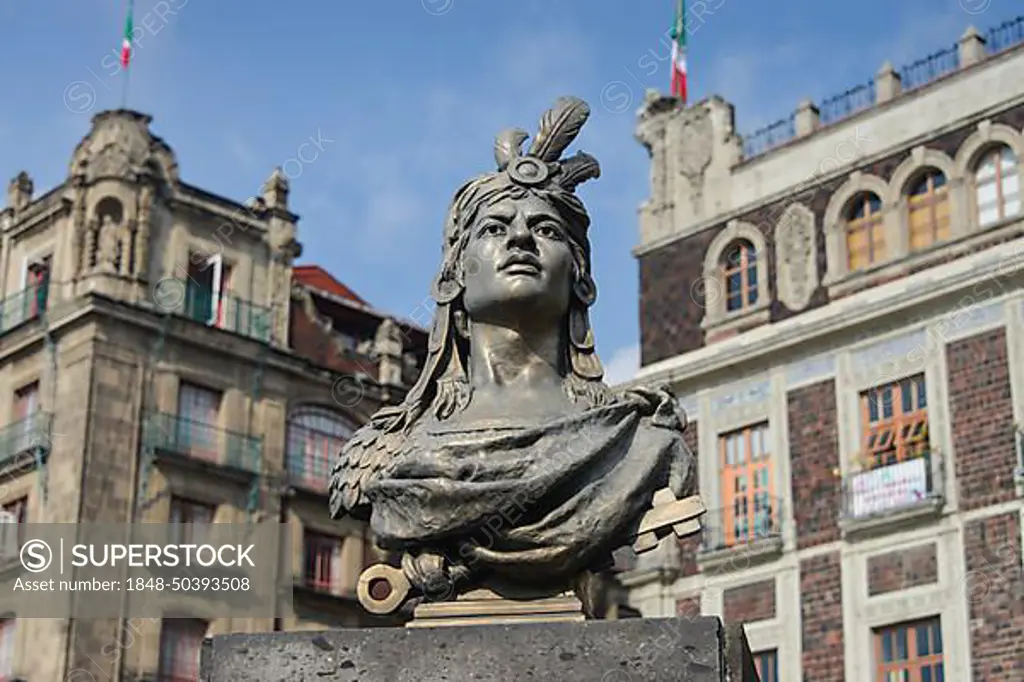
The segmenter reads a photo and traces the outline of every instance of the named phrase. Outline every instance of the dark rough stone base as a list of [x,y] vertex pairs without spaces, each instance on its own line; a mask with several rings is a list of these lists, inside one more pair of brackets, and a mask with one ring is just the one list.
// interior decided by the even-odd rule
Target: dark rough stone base
[[680,618],[429,628],[392,628],[337,630],[320,632],[216,636],[204,643],[201,679],[205,682],[442,682],[517,682],[525,679],[540,682],[758,682],[742,627],[724,627],[717,617],[703,617],[695,619]]

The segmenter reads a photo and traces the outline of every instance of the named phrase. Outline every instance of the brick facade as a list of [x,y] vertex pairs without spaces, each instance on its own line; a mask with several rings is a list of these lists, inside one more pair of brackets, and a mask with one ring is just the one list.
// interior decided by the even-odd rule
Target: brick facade
[[1019,513],[1011,512],[968,523],[964,530],[964,549],[968,572],[962,586],[969,603],[971,626],[972,678],[988,682],[1018,682],[1024,678],[1024,575],[1022,571],[1022,555],[1020,517]]
[[[697,560],[697,555],[700,545],[700,534],[698,533],[679,540],[680,564],[681,575],[686,576],[696,575],[699,571]],[[696,456],[699,451],[698,444],[699,440],[698,433],[698,424],[694,422],[689,422],[683,434],[685,444],[694,455],[694,474],[695,480],[699,481],[698,459]]]
[[800,582],[802,637],[802,659],[803,679],[809,682],[844,682],[845,678],[843,656],[844,646],[841,575],[841,555],[836,552],[800,561]]
[[[726,227],[723,223],[665,245],[639,256],[640,282],[641,366],[700,348],[706,343],[700,325],[704,312],[702,275],[705,255],[712,241]],[[786,207],[795,201],[805,205],[814,213],[817,229],[817,250],[820,274],[827,272],[823,223],[830,197],[845,181],[846,176],[816,184],[795,195],[756,208],[735,219],[754,225],[764,234],[768,248],[769,279],[775,282],[774,230]],[[844,296],[959,258],[1006,241],[1006,235],[974,240],[949,253],[947,257],[906,269],[898,274],[866,278],[862,284],[845,292]],[[953,158],[963,141],[976,130],[976,126],[964,126],[929,141],[928,148],[938,150]],[[904,149],[857,169],[889,181],[895,170],[911,153],[909,149]],[[830,300],[825,288],[818,286],[807,307],[798,312],[790,311],[777,300],[772,300],[770,320],[774,322],[805,313],[828,304]],[[992,118],[993,123],[1002,123],[1020,130],[1024,121],[1024,105],[1004,112]]]
[[924,585],[936,583],[938,579],[937,548],[933,542],[919,547],[891,552],[870,557],[867,562],[868,576],[868,595],[873,596]]
[[956,477],[959,485],[959,503],[962,509],[969,510],[1009,501],[1015,498],[1013,473],[1017,460],[1006,336],[1005,330],[1000,328],[949,344],[946,349],[949,372],[949,395]]
[[834,379],[792,390],[788,395],[788,422],[793,491],[793,505],[798,549],[839,540],[838,515],[841,503],[841,482],[834,472],[839,468],[836,393]]
[[776,611],[776,586],[774,578],[741,586],[726,589],[723,594],[723,620],[728,623],[746,623],[775,618]]

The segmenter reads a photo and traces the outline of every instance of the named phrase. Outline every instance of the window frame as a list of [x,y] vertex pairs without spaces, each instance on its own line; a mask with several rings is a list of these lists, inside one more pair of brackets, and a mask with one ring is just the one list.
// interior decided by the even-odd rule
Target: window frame
[[[952,224],[953,220],[950,197],[950,178],[945,172],[935,166],[925,166],[913,175],[905,187],[904,195],[907,208],[907,237],[908,253],[913,253],[947,241],[952,237]],[[925,222],[915,225],[915,217],[922,214],[926,214]],[[915,236],[919,236],[921,232],[926,230],[925,239],[915,243]],[[924,182],[925,192],[914,191]],[[941,184],[937,184],[937,178],[941,178]],[[944,216],[939,214],[944,211]]]
[[[896,380],[872,386],[859,392],[858,399],[861,417],[860,442],[863,471],[868,471],[924,457],[930,473],[930,432],[926,374],[922,371]],[[886,391],[889,396],[891,416],[885,417]],[[905,408],[904,392],[910,390],[910,409]],[[877,412],[878,418],[872,418],[872,411]]]
[[[873,629],[871,633],[875,681],[886,682],[890,674],[909,673],[911,682],[918,682],[921,678],[921,671],[926,667],[942,666],[944,671],[944,644],[940,616],[931,617],[895,623]],[[896,635],[901,631],[906,631],[905,653],[907,657],[899,660],[885,661],[885,637]],[[926,628],[928,643],[927,649],[930,653],[937,648],[939,653],[920,654],[921,647],[918,638],[922,628]],[[894,643],[889,646],[894,652],[898,646]]]
[[[976,157],[970,173],[972,185],[974,205],[974,216],[979,228],[989,228],[1013,217],[1019,216],[1024,208],[1024,192],[1021,187],[1022,177],[1019,158],[1011,146],[1002,141],[987,145]],[[1016,199],[1018,206],[1016,213],[1009,214],[1006,209],[1007,201],[1003,185],[1010,176],[1005,174],[1002,156],[1007,153],[1013,160],[1012,171],[1017,180],[1018,187]],[[996,218],[988,222],[983,221],[980,194],[983,185],[993,185],[996,194],[993,206],[996,210]],[[994,171],[991,177],[983,182],[979,178],[983,164],[994,156]]]
[[[187,618],[166,618],[162,620],[158,650],[158,679],[168,682],[191,682],[199,680],[199,659],[202,643],[206,635],[208,624],[202,620]],[[194,661],[186,660],[178,650],[183,642],[191,649],[194,643]],[[194,626],[195,630],[189,630],[189,625]],[[174,650],[172,654],[168,654],[169,648]],[[196,639],[198,630],[203,631]],[[187,654],[191,659],[191,651]],[[184,671],[180,666],[188,669]]]
[[[726,246],[722,254],[722,258],[720,263],[721,275],[725,291],[725,306],[726,314],[739,314],[756,306],[760,296],[757,263],[758,256],[756,247],[748,240],[743,238],[738,238]],[[735,308],[730,307],[734,294],[731,288],[730,280],[735,275],[739,275],[739,291],[735,292],[739,297],[739,306]],[[733,252],[739,252],[739,263],[734,266],[730,263]]]
[[[290,478],[299,480],[304,486],[316,491],[326,491],[332,462],[342,447],[352,436],[356,429],[352,421],[338,412],[320,406],[303,406],[294,410],[289,417],[286,427],[285,465]],[[320,427],[319,423],[305,423],[310,420],[321,421],[335,430]],[[296,446],[300,443],[304,446],[300,449]],[[311,449],[310,444],[316,445]]]
[[[775,474],[775,459],[772,455],[772,444],[770,423],[765,419],[739,428],[720,433],[718,437],[718,448],[720,468],[719,480],[721,488],[723,547],[730,548],[746,545],[777,533],[778,516]],[[729,444],[739,438],[745,460],[729,462]],[[760,434],[760,444],[759,457],[754,457],[755,432]],[[737,521],[742,515],[746,530],[740,534]],[[741,493],[735,489],[741,476],[746,489]],[[757,482],[759,477],[767,480],[767,489],[760,487]],[[742,513],[736,509],[736,502],[742,498],[744,504]],[[761,527],[765,512],[767,512],[766,531]],[[764,510],[765,499],[768,508]]]
[[[779,682],[778,667],[778,648],[772,648],[759,651],[752,654],[754,660],[755,668],[759,676],[760,682]],[[771,674],[765,675],[765,665],[770,665]]]
[[[889,247],[887,243],[883,201],[879,195],[871,190],[865,190],[856,194],[845,206],[843,230],[846,260],[846,270],[851,273],[869,269],[887,260]],[[851,247],[851,238],[855,235],[859,235],[866,241],[868,257],[865,262],[855,264]],[[851,217],[858,208],[859,203],[864,210],[863,215],[856,217]],[[876,211],[872,207],[873,200],[879,204]],[[879,232],[881,238],[876,240]]]

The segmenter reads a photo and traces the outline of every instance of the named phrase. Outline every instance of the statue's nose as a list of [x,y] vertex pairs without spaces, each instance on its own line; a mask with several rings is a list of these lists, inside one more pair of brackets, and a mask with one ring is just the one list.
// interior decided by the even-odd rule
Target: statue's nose
[[535,247],[535,241],[532,232],[526,224],[524,220],[517,218],[510,223],[507,234],[508,244],[509,248],[516,247],[531,250]]

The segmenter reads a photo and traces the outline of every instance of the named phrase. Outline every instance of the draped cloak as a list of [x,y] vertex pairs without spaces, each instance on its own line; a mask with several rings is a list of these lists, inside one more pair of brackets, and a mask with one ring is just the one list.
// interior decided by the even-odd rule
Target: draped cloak
[[364,489],[372,507],[371,527],[380,545],[390,550],[432,550],[457,563],[511,577],[520,582],[547,581],[557,577],[568,578],[607,563],[614,549],[630,543],[642,516],[650,507],[654,491],[668,486],[678,498],[693,493],[693,459],[681,436],[686,424],[678,416],[673,398],[668,392],[640,390],[617,394],[610,403],[562,416],[545,423],[512,428],[457,427],[446,422],[424,421],[412,429],[401,452]]

